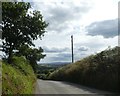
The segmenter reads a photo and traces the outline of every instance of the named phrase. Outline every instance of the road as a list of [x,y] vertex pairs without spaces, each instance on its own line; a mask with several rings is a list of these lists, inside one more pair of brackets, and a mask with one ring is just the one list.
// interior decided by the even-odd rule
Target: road
[[[61,81],[57,81],[43,80],[38,79],[37,82],[36,87],[35,94],[109,94],[108,92],[98,90],[89,88],[87,87],[75,84]],[[103,96],[105,95],[101,95]]]

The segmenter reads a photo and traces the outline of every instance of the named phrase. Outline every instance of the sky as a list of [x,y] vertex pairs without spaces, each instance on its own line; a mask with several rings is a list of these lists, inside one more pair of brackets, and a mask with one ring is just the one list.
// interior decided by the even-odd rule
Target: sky
[[57,62],[71,62],[71,35],[73,35],[73,39],[74,43],[73,42],[74,48],[74,57],[75,61],[77,61],[83,58],[92,54],[95,54],[99,52],[108,48],[109,45],[112,48],[118,45],[118,20],[117,22],[118,16],[118,0],[72,0],[68,1],[58,0],[60,1],[48,0],[40,1],[36,0],[32,0],[32,9],[30,10],[37,10],[41,11],[42,16],[43,14],[44,19],[49,25],[46,29],[47,31],[42,38],[42,40],[38,39],[39,40],[34,41],[36,47],[42,47],[44,50],[44,54],[46,54],[46,56],[43,60],[39,61],[42,63]]
[[40,11],[44,18],[44,20],[50,25],[46,28],[46,32],[42,38],[42,40],[39,39],[33,42],[38,47],[42,47],[44,50],[44,54],[46,54],[46,56],[42,61],[41,59],[40,63],[61,62],[71,62],[71,35],[73,35],[73,39],[74,43],[73,42],[74,48],[74,57],[75,61],[77,61],[83,58],[92,54],[95,54],[99,52],[108,48],[109,45],[112,48],[118,45],[118,1],[120,0],[22,0],[25,1],[31,2],[32,8],[29,10],[36,10]]

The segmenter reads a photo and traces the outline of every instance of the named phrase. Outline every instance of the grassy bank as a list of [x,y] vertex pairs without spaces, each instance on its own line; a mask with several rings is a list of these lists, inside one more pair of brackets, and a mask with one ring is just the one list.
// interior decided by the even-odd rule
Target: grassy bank
[[23,57],[13,57],[12,62],[14,63],[10,64],[9,64],[4,61],[2,63],[2,94],[32,94],[34,90],[34,86],[36,81],[36,78],[31,66],[30,65],[28,61]]
[[108,49],[99,53],[98,54],[89,56],[81,60],[74,63],[75,64],[70,64],[57,70],[50,74],[49,79],[56,80],[61,80],[73,82],[75,83],[84,85],[100,89],[105,90],[117,92],[119,92],[119,88],[118,84],[119,80],[118,71],[120,64],[120,59],[119,61],[120,55],[119,56],[120,51],[120,48],[118,47],[116,47],[112,49]]

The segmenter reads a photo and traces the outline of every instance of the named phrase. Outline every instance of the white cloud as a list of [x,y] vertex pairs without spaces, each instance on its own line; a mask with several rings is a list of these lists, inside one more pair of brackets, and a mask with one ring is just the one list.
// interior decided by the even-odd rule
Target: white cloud
[[47,22],[50,23],[47,29],[50,31],[54,31],[59,33],[70,28],[70,23],[71,25],[75,23],[78,24],[79,24],[80,21],[83,15],[84,14],[86,13],[91,9],[92,5],[91,3],[83,2],[83,0],[81,2],[77,4],[73,2],[51,2],[53,3],[49,2],[51,3],[46,2],[42,2],[32,3],[34,9],[40,10],[44,17]]
[[[103,25],[102,26],[103,31],[104,34],[97,33],[97,31],[94,33],[92,29],[93,34],[90,36],[86,33],[88,33],[88,29],[86,32],[86,26],[90,26],[93,22],[99,22],[103,21],[116,19],[118,15],[117,12],[118,12],[117,7],[118,0],[78,0],[74,1],[72,0],[68,2],[69,1],[62,1],[64,0],[57,1],[47,0],[38,2],[38,0],[31,0],[35,2],[32,2],[32,4],[34,9],[39,10],[40,10],[44,17],[47,22],[49,22],[49,26],[47,29],[48,32],[44,36],[42,41],[39,40],[35,41],[35,43],[37,47],[40,46],[44,48],[45,48],[46,53],[48,50],[49,52],[45,54],[47,54],[46,58],[40,62],[53,62],[57,61],[57,62],[62,60],[63,61],[71,61],[71,43],[70,36],[73,35],[74,37],[74,54],[75,60],[79,60],[79,59],[94,53],[99,52],[105,49],[109,46],[113,47],[118,45],[118,36],[115,35],[111,37],[110,35],[109,38],[104,38],[106,35],[106,37],[109,35],[105,34],[110,30],[115,30],[113,29],[117,27],[116,26],[111,24],[108,26],[112,26],[113,27],[109,27],[107,31],[105,30],[106,28],[104,27],[109,25],[107,23]],[[97,29],[98,30],[102,29],[98,26]],[[70,49],[68,50],[64,49],[66,48]]]

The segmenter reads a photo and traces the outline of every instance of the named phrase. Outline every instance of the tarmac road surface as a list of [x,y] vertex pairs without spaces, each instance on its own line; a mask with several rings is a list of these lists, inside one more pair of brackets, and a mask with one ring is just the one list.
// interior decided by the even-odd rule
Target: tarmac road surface
[[102,94],[100,95],[98,96],[106,96],[103,94],[111,94],[109,92],[103,91],[98,90],[94,89],[79,85],[71,83],[60,81],[56,81],[44,80],[38,79],[37,82],[36,87],[35,94],[92,94],[90,95],[94,94],[93,95],[95,94],[95,96],[98,94]]

